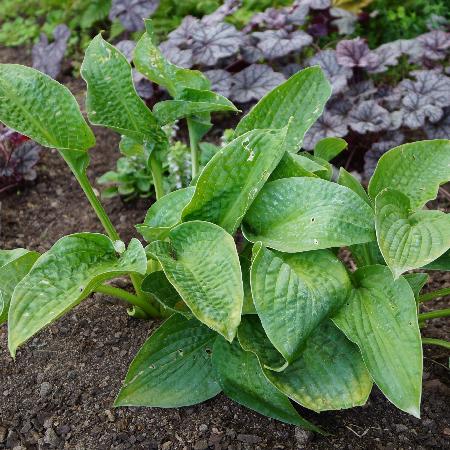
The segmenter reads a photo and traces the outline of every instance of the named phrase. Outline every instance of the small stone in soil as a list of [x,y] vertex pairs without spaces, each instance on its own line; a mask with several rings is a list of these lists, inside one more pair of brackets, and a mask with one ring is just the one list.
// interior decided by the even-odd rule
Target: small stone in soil
[[261,438],[259,436],[247,434],[238,434],[237,436],[237,440],[244,443],[251,444],[256,444],[260,442],[261,440]]
[[47,382],[42,382],[44,383],[41,383],[39,395],[42,398],[46,397],[51,391],[52,386],[51,385],[51,384]]
[[298,445],[304,446],[309,443],[312,439],[314,435],[313,432],[309,431],[310,430],[305,430],[299,427],[295,427],[295,438],[297,442]]
[[195,449],[193,450],[207,450],[208,448],[208,444],[206,440],[200,440],[195,443],[193,448]]
[[199,429],[200,433],[201,431],[202,433],[207,431],[208,430],[208,426],[205,424],[201,424],[198,429]]
[[47,429],[44,436],[44,442],[54,448],[56,448],[60,445],[60,440],[53,428],[47,428]]
[[1,426],[0,427],[0,443],[3,443],[5,441],[7,433],[7,429],[5,427]]

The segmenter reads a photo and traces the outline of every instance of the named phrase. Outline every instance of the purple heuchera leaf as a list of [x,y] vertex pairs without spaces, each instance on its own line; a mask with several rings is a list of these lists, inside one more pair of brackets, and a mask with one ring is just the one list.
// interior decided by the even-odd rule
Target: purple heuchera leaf
[[297,3],[304,4],[308,5],[311,9],[320,10],[326,9],[330,7],[331,5],[331,0],[297,0],[296,4]]
[[246,36],[243,44],[241,44],[240,53],[244,61],[250,64],[255,63],[264,58],[263,52],[256,46],[257,39],[250,36]]
[[254,100],[258,100],[268,92],[280,84],[285,81],[285,77],[280,73],[276,72],[269,66],[260,64],[253,64],[233,76],[231,91],[231,99],[242,104]]
[[192,16],[185,16],[182,21],[178,28],[168,34],[169,39],[168,40],[172,46],[178,46],[183,48],[192,44],[192,35],[194,31],[198,26],[200,20]]
[[232,81],[233,78],[231,74],[225,70],[219,69],[215,69],[204,72],[204,74],[211,82],[211,90],[220,94],[226,97],[230,96]]
[[353,68],[353,67],[372,68],[377,66],[379,61],[378,55],[371,51],[364,40],[360,37],[350,40],[343,40],[338,43],[336,49],[337,59],[338,63],[346,67]]
[[367,181],[372,176],[374,172],[379,159],[385,153],[389,150],[396,147],[400,145],[404,142],[404,135],[401,133],[395,132],[397,133],[390,133],[385,136],[385,140],[377,142],[372,145],[371,149],[366,152],[364,156],[364,177]]
[[334,115],[327,111],[325,111],[311,127],[306,134],[302,145],[304,149],[309,150],[313,149],[318,141],[327,137],[343,137],[347,134],[348,130],[347,126],[340,116]]
[[358,19],[356,15],[351,12],[344,9],[338,8],[330,8],[330,15],[335,19],[330,23],[338,29],[338,33],[342,35],[348,35],[354,33],[356,23]]
[[332,85],[334,94],[342,92],[346,88],[348,79],[352,78],[352,71],[351,69],[338,64],[335,50],[325,50],[318,53],[309,59],[308,65],[319,65],[322,69]]
[[171,44],[171,41],[167,41],[162,43],[159,47],[163,55],[172,63],[180,67],[188,69],[193,66],[193,53],[192,49],[181,49],[176,46]]
[[237,30],[234,26],[226,23],[218,23],[220,24],[208,25],[200,24],[193,29],[192,36],[193,41],[192,44],[193,56],[195,64],[201,64],[207,66],[214,66],[222,58],[229,57],[238,53],[241,44],[243,39],[242,33]]
[[225,0],[223,4],[211,14],[203,16],[201,20],[203,24],[212,25],[217,24],[221,22],[228,16],[232,14],[239,9],[242,3],[242,0]]
[[378,57],[378,61],[376,65],[368,68],[369,73],[379,73],[384,72],[388,70],[388,66],[394,66],[398,64],[398,60],[401,55],[401,50],[400,52],[399,46],[392,43],[388,43],[382,45],[373,51]]
[[290,33],[285,30],[269,30],[262,32],[254,32],[253,34],[259,41],[257,46],[262,52],[266,59],[271,60],[285,56],[292,52],[301,50],[304,47],[312,43],[312,37],[303,31],[297,31]]
[[15,172],[21,175],[24,180],[33,181],[36,177],[36,172],[33,167],[38,163],[40,155],[41,147],[33,141],[30,140],[23,143],[16,149],[12,153],[9,166],[15,168]]
[[450,135],[450,108],[445,108],[442,119],[435,123],[431,123],[427,122],[425,125],[424,129],[428,139],[448,139]]
[[390,115],[388,111],[373,100],[367,100],[361,102],[352,109],[348,115],[349,125],[353,130],[361,134],[364,134],[368,132],[377,132],[383,130],[389,129],[391,122]]
[[422,48],[423,57],[427,59],[434,60],[440,60],[446,58],[446,52],[450,47],[450,33],[440,30],[434,30],[418,37],[417,40]]
[[136,42],[132,40],[123,40],[114,45],[125,57],[130,64],[133,58],[133,52],[136,45]]
[[53,30],[54,42],[49,44],[46,35],[42,33],[39,42],[34,45],[32,51],[32,64],[34,68],[45,73],[53,78],[57,77],[61,70],[61,66],[67,46],[67,43],[71,33],[68,27],[64,24],[58,26]]
[[109,15],[109,19],[113,21],[118,18],[125,29],[129,31],[137,31],[144,28],[144,23],[143,19],[149,17],[155,12],[159,5],[159,0],[113,0]]
[[420,95],[414,92],[410,92],[403,97],[402,102],[402,107],[401,112],[403,125],[409,128],[414,129],[420,128],[424,125],[427,118],[432,122],[437,122],[443,117],[443,109],[438,106],[431,104],[428,97]]

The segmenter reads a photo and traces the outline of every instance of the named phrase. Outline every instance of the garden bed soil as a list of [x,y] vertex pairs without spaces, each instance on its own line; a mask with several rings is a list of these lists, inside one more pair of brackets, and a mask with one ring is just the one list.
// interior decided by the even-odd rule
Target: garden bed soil
[[[84,450],[121,449],[201,450],[282,449],[450,449],[450,399],[449,352],[439,347],[425,347],[422,419],[416,419],[394,408],[375,387],[366,406],[344,411],[315,414],[301,410],[303,414],[332,433],[326,437],[304,432],[298,428],[268,419],[234,403],[221,395],[198,406],[168,410],[153,408],[113,408],[113,402],[133,356],[159,323],[129,318],[123,305],[105,295],[94,294],[71,312],[36,336],[20,349],[14,362],[7,352],[7,325],[0,326],[0,449],[9,448],[18,450],[55,448]],[[0,248],[25,247],[45,252],[60,236],[81,231],[103,231],[76,182],[56,151],[45,149],[38,170],[38,178],[35,184],[9,193],[1,199]],[[135,235],[132,224],[141,222],[149,205],[148,199],[126,204],[116,197],[105,202],[107,210],[125,241]],[[91,151],[92,161],[88,174],[92,181],[116,164],[118,137],[108,131],[96,129],[97,147]],[[425,336],[450,339],[450,325],[444,320],[435,320],[424,329]],[[450,274],[436,272],[427,286],[427,290],[450,286]],[[0,53],[0,61],[26,61],[26,55]],[[69,86],[80,101],[83,93],[83,83],[69,80]],[[450,303],[445,299],[427,303],[423,308],[448,307]],[[437,205],[448,212],[449,202],[440,198]],[[123,287],[127,280],[118,280]]]

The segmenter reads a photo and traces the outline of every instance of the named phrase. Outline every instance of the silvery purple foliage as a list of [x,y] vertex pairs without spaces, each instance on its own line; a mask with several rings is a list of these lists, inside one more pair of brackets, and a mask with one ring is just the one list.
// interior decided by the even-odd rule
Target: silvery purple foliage
[[222,69],[215,69],[204,72],[204,74],[211,82],[211,89],[216,92],[226,97],[230,96],[232,82],[233,78],[231,74],[227,71]]
[[61,66],[67,46],[67,43],[71,33],[69,28],[64,23],[56,27],[53,32],[54,42],[49,44],[47,36],[43,33],[41,34],[39,42],[34,45],[32,51],[32,64],[34,68],[41,71],[54,78],[58,76],[61,70]]
[[346,35],[351,34],[354,32],[357,20],[357,16],[353,13],[344,9],[338,8],[330,8],[330,15],[335,19],[330,23],[338,29],[338,33],[342,35]]
[[354,108],[350,112],[348,116],[349,126],[355,131],[361,134],[364,134],[368,132],[376,132],[390,128],[391,121],[389,111],[382,107],[374,100],[367,100],[361,102]]
[[192,44],[193,58],[195,63],[207,66],[214,66],[221,58],[229,57],[238,53],[243,38],[241,33],[232,25],[224,23],[209,25],[200,24],[192,30]]
[[334,115],[327,111],[325,111],[312,126],[305,135],[303,143],[303,148],[307,150],[312,150],[318,141],[327,137],[342,137],[346,135],[348,130],[345,122],[343,122],[341,116]]
[[388,66],[394,66],[398,64],[398,60],[402,54],[398,46],[392,43],[386,43],[377,48],[372,52],[379,58],[376,65],[368,68],[368,73],[379,73],[384,72],[388,70]]
[[159,47],[162,53],[171,63],[184,68],[188,69],[193,66],[193,49],[181,49],[176,46],[171,44],[171,41],[164,41]]
[[442,119],[434,123],[430,123],[428,121],[425,125],[424,129],[428,139],[448,139],[450,136],[450,108],[445,108],[444,110]]
[[289,32],[285,30],[281,29],[279,30],[269,30],[262,32],[254,32],[252,35],[256,37],[259,41],[257,45],[266,59],[271,60],[285,56],[295,51],[299,51],[304,47],[312,43],[312,37],[308,34],[302,31]]
[[280,73],[276,72],[269,66],[260,64],[253,64],[233,76],[230,95],[232,100],[240,103],[244,103],[259,99],[268,92],[280,84],[285,81],[285,77]]
[[365,40],[359,37],[351,40],[343,40],[338,43],[336,47],[337,60],[342,66],[352,68],[356,67],[365,68],[372,68],[377,66],[379,62],[379,56],[370,50]]
[[114,45],[125,57],[130,64],[132,62],[134,49],[136,45],[136,42],[132,40],[123,40]]
[[421,96],[414,92],[410,92],[403,97],[402,102],[402,109],[400,110],[402,117],[402,124],[407,127],[412,129],[416,129],[421,127],[425,124],[425,120],[428,119],[432,122],[436,122],[440,120],[443,114],[442,108],[432,104],[426,96]]
[[311,9],[320,10],[326,9],[330,7],[331,5],[331,0],[298,0],[294,3],[304,4],[308,5]]
[[450,47],[450,33],[440,30],[433,30],[432,32],[426,33],[422,35],[417,38],[418,43],[421,45],[423,54],[424,57],[431,60],[443,60],[446,56],[446,52]]
[[155,12],[159,5],[159,0],[113,0],[109,15],[109,19],[112,21],[119,19],[124,28],[129,31],[137,31],[144,28],[143,18],[147,18]]
[[319,65],[322,69],[332,85],[334,94],[340,93],[347,87],[347,83],[353,74],[351,69],[338,64],[335,50],[325,50],[320,52],[319,52],[308,60],[308,65]]
[[17,174],[21,175],[24,180],[31,181],[36,179],[37,174],[34,168],[39,161],[40,155],[41,147],[33,141],[29,140],[22,143],[12,154],[7,167],[4,175],[9,176],[13,176],[14,170]]

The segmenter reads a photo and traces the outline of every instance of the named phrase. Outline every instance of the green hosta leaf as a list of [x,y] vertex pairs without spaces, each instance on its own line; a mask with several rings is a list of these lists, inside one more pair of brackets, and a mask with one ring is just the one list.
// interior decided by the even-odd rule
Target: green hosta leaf
[[295,177],[320,177],[319,174],[323,175],[326,171],[323,166],[301,154],[296,154],[289,152],[285,152],[279,163],[270,176],[271,181],[277,179]]
[[164,322],[146,341],[131,364],[122,388],[115,402],[115,406],[148,406],[168,408],[192,405],[205,401],[217,395],[221,390],[216,378],[211,361],[211,351],[217,335],[199,322],[195,320],[188,320],[182,316],[175,314]]
[[208,142],[201,142],[200,144],[199,142],[200,154],[200,165],[205,166],[220,149],[221,147],[218,146]]
[[432,262],[423,267],[424,269],[428,270],[432,270],[449,271],[450,269],[450,250],[448,250],[438,258]]
[[78,105],[75,99],[68,89],[48,76],[34,69],[20,65],[8,64],[0,64],[0,121],[9,127],[29,137],[44,146],[60,149],[68,149],[84,151],[95,145],[94,135],[82,116]]
[[147,262],[144,249],[137,239],[132,239],[128,248],[119,258],[115,250],[113,242],[104,235],[92,233],[79,233],[64,237],[55,243],[52,248],[38,259],[30,271],[17,285],[12,296],[8,319],[9,324],[9,345],[10,353],[14,356],[17,348],[33,335],[68,311],[89,295],[102,281],[131,272],[145,274],[147,266]]
[[164,142],[168,139],[161,129],[156,119],[136,92],[132,78],[132,69],[124,55],[113,46],[104,40],[99,33],[91,42],[87,48],[81,69],[81,74],[87,85],[87,91],[86,106],[90,123],[107,127],[141,142],[147,141]]
[[341,331],[333,325],[332,321],[326,320],[318,327],[306,342],[305,347],[299,358],[294,361],[282,372],[264,370],[266,377],[279,389],[289,397],[303,406],[318,412],[328,410],[344,409],[365,404],[372,388],[372,382],[356,345],[349,341]]
[[284,142],[286,134],[286,129],[283,130],[254,130],[239,137],[220,150],[205,167],[198,180],[193,198],[183,211],[183,220],[205,220],[219,225],[233,235],[241,222],[242,218],[284,153]]
[[326,77],[320,67],[310,67],[299,72],[264,96],[240,122],[237,127],[235,133],[239,136],[251,130],[258,129],[279,129],[289,125],[286,143],[286,150],[295,152],[301,145],[306,132],[322,113],[324,106],[331,94],[331,87]]
[[266,378],[263,373],[257,358],[253,353],[243,350],[237,341],[231,344],[222,339],[218,338],[214,344],[213,353],[213,364],[216,369],[220,383],[225,394],[233,400],[263,415],[274,418],[283,422],[320,432],[322,431],[308,421],[299,416],[287,397],[275,388]]
[[338,310],[347,297],[351,287],[351,283],[345,267],[333,253],[327,250],[322,250],[292,254],[286,254],[276,253],[266,249],[258,243],[253,248],[254,254],[251,271],[251,284],[253,299],[258,315],[271,342],[287,361],[291,362],[299,356],[306,340],[317,328],[320,323]]
[[272,344],[267,336],[259,318],[257,315],[243,317],[238,330],[238,338],[241,345],[244,350],[253,352],[258,358],[262,366],[271,370],[278,371],[282,371],[287,367],[288,363]]
[[330,137],[319,140],[315,146],[314,151],[314,155],[323,159],[327,161],[331,160],[341,153],[348,145],[344,139],[340,138],[333,137]]
[[141,287],[142,291],[152,294],[162,306],[172,311],[180,313],[189,318],[191,315],[189,310],[184,302],[176,290],[168,280],[163,271],[157,271],[149,274],[143,280]]
[[369,194],[374,199],[384,188],[392,188],[401,192],[411,199],[411,209],[419,209],[428,201],[434,199],[437,195],[439,185],[450,180],[450,140],[440,140],[422,141],[405,144],[390,150],[381,157],[369,185]]
[[285,252],[292,253],[342,246],[372,241],[375,237],[373,219],[373,210],[356,194],[348,188],[324,180],[306,177],[275,180],[265,185],[245,216],[243,229],[245,237],[252,242],[261,241],[265,246]]
[[240,255],[239,258],[240,263],[243,282],[244,295],[243,306],[242,314],[256,314],[256,310],[254,305],[251,291],[250,280],[250,273],[251,259],[245,255]]
[[16,249],[14,250],[0,250],[0,293],[1,297],[0,308],[0,324],[7,320],[10,301],[14,290],[19,281],[27,274],[39,256],[39,253],[30,251],[23,249]]
[[137,70],[147,77],[150,80],[166,88],[174,99],[186,88],[190,88],[202,90],[210,90],[210,81],[199,71],[184,69],[169,62],[163,55],[154,41],[154,32],[151,19],[147,19],[145,22],[146,31],[138,42],[135,48],[133,61]]
[[375,203],[376,229],[378,244],[386,262],[394,274],[394,278],[398,278],[403,272],[421,267],[435,260],[450,248],[450,216],[440,211],[421,211],[413,212],[408,197],[398,191],[387,189],[377,196]]
[[417,417],[420,417],[420,404],[422,377],[422,348],[419,328],[417,321],[417,308],[413,293],[407,281],[402,277],[395,281],[386,266],[368,266],[357,270],[354,274],[355,288],[344,306],[333,320],[338,327],[354,342],[359,346],[365,363],[369,370],[374,381],[390,401],[399,408]]
[[338,183],[339,184],[346,187],[350,189],[360,196],[369,206],[373,207],[373,202],[368,195],[364,188],[361,184],[352,174],[347,171],[342,167],[341,167],[339,172]]
[[416,301],[418,300],[420,293],[422,289],[428,281],[429,277],[428,274],[424,273],[412,273],[408,274],[405,274],[404,277],[407,281],[409,284],[414,294]]
[[194,187],[188,187],[186,188],[177,190],[165,195],[151,206],[147,213],[143,224],[136,225],[137,231],[149,242],[156,240],[161,240],[165,239],[172,228],[181,222],[181,215],[183,210],[193,196],[195,189]]
[[307,152],[302,152],[301,154],[312,161],[313,161],[322,166],[322,170],[317,171],[316,174],[319,177],[328,181],[332,180],[333,170],[333,166],[327,161],[317,156],[311,154]]
[[194,221],[181,224],[171,230],[169,234],[170,242],[157,241],[152,243],[147,247],[150,254],[158,259],[167,277],[197,318],[211,328],[224,336],[227,340],[232,341],[240,321],[243,302],[243,287],[238,255],[233,238],[221,228],[208,222]]
[[153,112],[160,124],[163,125],[176,121],[175,120],[206,112],[225,111],[238,111],[231,101],[220,95],[210,91],[191,89],[187,88],[182,91],[177,100],[169,100],[160,102],[155,105]]

